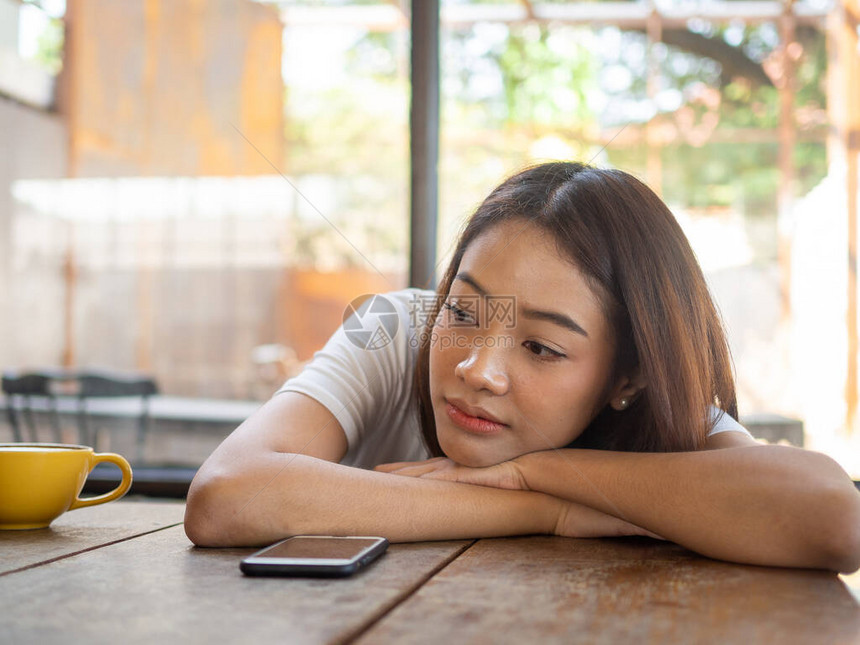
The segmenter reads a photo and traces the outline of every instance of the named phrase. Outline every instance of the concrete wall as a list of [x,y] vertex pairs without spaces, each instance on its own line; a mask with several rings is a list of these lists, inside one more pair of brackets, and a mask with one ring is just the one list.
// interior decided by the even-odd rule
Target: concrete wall
[[[67,170],[67,132],[63,122],[57,115],[24,106],[0,95],[0,313],[0,366],[57,364],[61,358],[63,335],[63,312],[64,300],[62,266],[66,235],[60,222],[20,209],[13,196],[13,189],[19,180],[63,178]],[[28,220],[29,230],[38,232],[37,244],[30,246],[28,253],[19,253],[14,243],[23,217]]]
[[0,51],[7,51],[17,53],[18,41],[18,28],[19,4],[10,0],[0,0]]

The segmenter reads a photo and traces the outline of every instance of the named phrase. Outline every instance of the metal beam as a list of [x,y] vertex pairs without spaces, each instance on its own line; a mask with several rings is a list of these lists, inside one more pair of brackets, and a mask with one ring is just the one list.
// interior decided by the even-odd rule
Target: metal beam
[[[647,0],[628,1],[610,0],[603,2],[574,2],[555,4],[536,2],[532,0],[520,0],[519,4],[506,4],[448,5],[441,10],[440,21],[446,26],[468,26],[477,22],[513,23],[528,22],[533,20],[569,24],[608,24],[627,29],[645,29],[653,10],[651,2]],[[719,23],[740,20],[749,23],[778,21],[783,14],[783,2],[779,0],[715,0],[705,3],[694,3],[656,8],[664,29],[685,26],[689,20],[698,19]],[[347,24],[361,26],[376,31],[387,31],[404,28],[404,13],[393,1],[388,4],[335,7],[319,7],[297,6],[282,9],[281,17],[287,26]],[[823,3],[806,0],[793,3],[792,11],[798,24],[817,24],[833,10],[833,3]]]
[[437,228],[439,124],[439,0],[412,0],[411,19],[411,40],[410,175],[410,286],[429,288],[435,287],[435,268]]
[[777,194],[778,213],[777,240],[780,271],[782,310],[782,319],[787,322],[791,320],[792,310],[791,294],[792,238],[790,224],[795,201],[796,179],[797,175],[794,158],[797,139],[797,126],[795,118],[796,61],[797,52],[791,51],[799,46],[796,42],[796,22],[792,7],[795,0],[785,0],[784,12],[778,23],[781,43],[779,50],[780,72],[775,81],[779,96],[780,111],[779,116],[779,163],[780,179]]
[[860,271],[860,258],[858,254],[858,231],[860,227],[860,108],[860,34],[858,30],[858,17],[860,13],[860,3],[856,0],[841,0],[838,9],[830,15],[827,30],[829,59],[828,64],[828,114],[831,127],[828,142],[828,159],[831,167],[839,170],[838,176],[844,171],[844,175],[840,177],[846,198],[845,209],[841,214],[846,224],[845,256],[846,288],[846,336],[847,344],[844,400],[846,405],[845,427],[848,433],[856,431],[860,401],[860,367],[858,363],[858,349],[860,345],[860,317],[858,313],[858,275]]

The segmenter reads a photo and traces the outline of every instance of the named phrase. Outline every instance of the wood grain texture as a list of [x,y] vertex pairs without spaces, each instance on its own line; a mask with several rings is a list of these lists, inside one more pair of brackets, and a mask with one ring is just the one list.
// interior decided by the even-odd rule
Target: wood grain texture
[[181,503],[154,503],[138,501],[116,501],[101,505],[69,511],[61,516],[45,529],[18,531],[0,531],[0,576],[27,566],[66,556],[183,522],[185,504]]
[[702,558],[678,546],[641,538],[582,540],[547,537],[480,540],[365,634],[358,643],[511,643],[552,642],[577,643],[860,643],[860,605],[836,575],[828,572],[736,565]]
[[343,642],[360,632],[421,585],[427,577],[463,550],[470,542],[444,542],[392,545],[382,558],[362,572],[346,579],[249,578],[239,573],[239,560],[255,549],[199,549],[192,546],[178,526],[0,578],[0,643],[148,643],[177,642],[316,643]]

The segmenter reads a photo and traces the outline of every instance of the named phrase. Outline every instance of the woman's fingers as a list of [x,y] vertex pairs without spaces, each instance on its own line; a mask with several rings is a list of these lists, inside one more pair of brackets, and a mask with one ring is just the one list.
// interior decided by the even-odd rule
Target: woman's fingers
[[460,465],[449,459],[440,457],[418,462],[399,462],[378,465],[374,470],[404,476],[429,478],[499,488],[528,490],[525,481],[513,462],[506,462],[492,466],[480,468],[473,468]]
[[418,465],[437,463],[441,461],[446,461],[446,458],[442,457],[436,457],[424,461],[406,462],[395,462],[380,464],[374,467],[374,470],[385,472],[392,472],[406,467],[410,467]]
[[448,460],[444,458],[434,458],[429,460],[414,462],[395,462],[387,464],[380,464],[373,469],[377,471],[407,476],[418,477],[445,467]]
[[420,477],[436,470],[436,466],[425,464],[421,464],[402,468],[392,471],[393,474],[415,477]]
[[407,462],[391,462],[393,463],[380,464],[374,467],[374,471],[385,472],[392,472],[397,470],[403,467]]

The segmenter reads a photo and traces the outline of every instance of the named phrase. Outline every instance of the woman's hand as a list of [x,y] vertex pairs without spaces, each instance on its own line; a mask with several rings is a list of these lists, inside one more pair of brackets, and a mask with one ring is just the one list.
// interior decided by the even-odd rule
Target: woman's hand
[[524,477],[515,461],[509,461],[483,468],[474,468],[461,465],[445,457],[439,457],[424,461],[412,462],[399,462],[377,465],[375,470],[388,473],[419,478],[435,479],[504,489],[519,490],[529,490]]
[[[374,470],[411,477],[442,480],[498,488],[518,490],[529,490],[519,464],[515,461],[509,461],[483,468],[474,468],[461,465],[447,458],[440,457],[424,461],[381,464]],[[580,504],[557,498],[558,506],[558,518],[553,533],[558,536],[585,538],[640,535],[660,539],[664,539],[645,529],[613,516]]]
[[560,499],[561,505],[558,521],[555,528],[554,534],[559,536],[581,538],[613,537],[634,535],[645,536],[661,540],[665,539],[658,535],[624,520],[580,504]]

